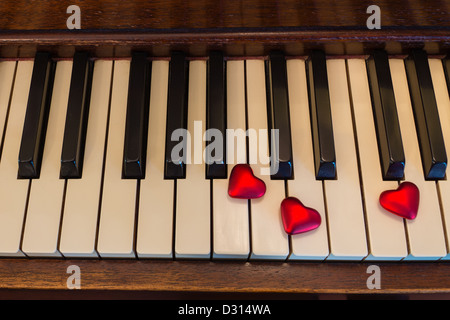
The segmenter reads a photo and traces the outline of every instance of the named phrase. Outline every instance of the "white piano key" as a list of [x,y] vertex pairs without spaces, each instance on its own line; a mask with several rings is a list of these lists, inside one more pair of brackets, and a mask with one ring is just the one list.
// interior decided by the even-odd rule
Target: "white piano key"
[[108,135],[103,186],[103,192],[100,212],[97,251],[101,257],[110,258],[130,258],[135,257],[134,246],[134,238],[136,203],[137,185],[137,181],[133,179],[122,179],[122,167],[127,101],[130,61],[115,61],[113,81]]
[[436,182],[432,181],[425,181],[421,160],[419,147],[407,79],[403,60],[397,59],[390,59],[390,65],[395,96],[397,104],[399,119],[405,154],[405,180],[415,183],[420,191],[420,204],[417,218],[412,221],[406,221],[410,254],[404,260],[437,260],[447,255],[445,239],[438,196],[436,188]]
[[345,60],[338,59],[327,61],[333,127],[336,151],[337,175],[337,180],[326,180],[324,183],[326,203],[328,211],[330,246],[331,253],[327,260],[362,260],[367,256],[368,252],[362,201],[354,136],[350,102],[347,81]]
[[365,209],[370,252],[366,260],[400,260],[408,255],[408,251],[404,223],[402,218],[387,212],[382,208],[379,202],[379,197],[382,192],[398,188],[398,181],[385,181],[383,180],[376,134],[365,59],[350,59],[347,61],[349,78],[358,145],[361,173],[365,204]]
[[[249,215],[248,200],[234,199],[228,196],[228,179],[213,179],[213,258],[222,259],[247,259],[250,252]],[[245,75],[244,70],[245,66],[243,61],[228,61],[227,66],[227,129],[231,129],[236,131],[241,130],[245,135],[246,127],[245,104]],[[227,140],[227,150],[228,178],[235,164],[242,163],[247,163],[246,152],[246,142],[244,135],[244,140],[241,144],[237,138]]]
[[57,63],[46,137],[41,169],[40,178],[32,180],[23,237],[22,250],[27,256],[46,257],[60,256],[61,255],[57,249],[60,223],[64,192],[65,180],[59,178],[61,154],[65,122],[72,71],[72,61],[62,61]]
[[[435,93],[438,110],[442,128],[446,150],[448,154],[450,148],[450,101],[446,83],[445,75],[442,63],[442,61],[438,59],[429,59],[429,63],[432,80]],[[447,236],[447,251],[450,247],[448,240],[448,235],[450,235],[450,186],[449,175],[447,172],[447,179],[438,181],[438,190],[440,193],[440,198],[442,206],[442,212],[444,221],[445,233]],[[450,255],[448,254],[442,259],[446,260],[450,260]]]
[[15,71],[16,69],[17,63],[13,61],[6,61],[0,63],[0,85],[1,83],[0,90],[0,140],[3,136],[4,129],[6,122],[6,118],[10,99],[13,87]]
[[28,94],[30,88],[33,65],[33,61],[23,61],[18,62],[7,125],[0,164],[0,203],[3,203],[0,207],[0,256],[23,256],[20,246],[23,225],[29,186],[29,180],[21,180],[17,179],[18,167],[18,157],[22,134],[24,120],[27,106]]
[[[189,68],[188,122],[188,130],[191,136],[191,153],[192,157],[191,164],[186,165],[186,179],[177,179],[175,243],[175,256],[178,258],[199,258],[208,259],[211,255],[210,222],[211,218],[210,209],[210,181],[205,178],[205,167],[204,160],[198,157],[194,149],[195,139],[198,141],[202,140],[201,146],[203,151],[205,146],[203,139],[203,135],[206,125],[206,61],[191,61]],[[194,122],[197,121],[201,124],[201,130],[194,131]],[[194,160],[202,162],[200,164],[194,164]]]
[[60,241],[59,250],[65,257],[97,257],[98,255],[95,249],[102,174],[104,155],[104,150],[108,117],[109,100],[111,87],[112,61],[98,60],[95,64],[92,85],[91,97],[87,131],[84,158],[83,174],[81,179],[69,179],[67,182]]
[[289,196],[296,197],[305,205],[318,211],[321,216],[322,222],[321,226],[317,229],[307,233],[291,236],[291,242],[292,252],[288,259],[293,260],[323,260],[329,255],[329,251],[327,229],[327,220],[326,216],[322,182],[315,179],[315,172],[309,107],[305,63],[303,60],[287,60],[287,68],[290,110],[290,114],[292,135],[293,160],[295,165],[295,171],[294,180],[287,180]]
[[152,68],[151,91],[147,155],[146,178],[141,180],[139,210],[137,236],[137,253],[140,258],[171,258],[173,255],[173,224],[174,180],[164,180],[164,166],[166,121],[169,63],[166,61],[153,61]]
[[[283,260],[287,258],[289,254],[289,247],[288,236],[284,230],[280,210],[281,203],[285,197],[285,188],[283,180],[271,180],[269,174],[261,175],[261,169],[268,169],[269,164],[265,165],[260,157],[255,159],[256,155],[261,154],[267,158],[269,154],[269,142],[267,132],[260,134],[260,130],[268,130],[266,99],[265,72],[264,60],[246,60],[247,76],[247,98],[248,130],[255,130],[259,140],[257,142],[251,134],[249,138],[249,161],[253,170],[254,174],[265,182],[267,188],[267,192],[262,198],[251,200],[251,237],[252,250],[250,259],[258,260],[262,259],[279,260]],[[264,150],[260,150],[261,145],[267,148]],[[256,153],[251,151],[256,149]]]

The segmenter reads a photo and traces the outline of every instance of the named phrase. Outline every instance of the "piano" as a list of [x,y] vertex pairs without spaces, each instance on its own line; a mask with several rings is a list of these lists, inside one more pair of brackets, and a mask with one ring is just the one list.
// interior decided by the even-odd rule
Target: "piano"
[[[290,298],[300,294],[395,294],[446,293],[450,292],[450,183],[446,177],[450,140],[450,24],[449,1],[377,1],[379,12],[368,10],[372,1],[279,0],[247,1],[69,1],[53,0],[37,2],[4,0],[0,5],[0,291],[67,295],[71,266],[79,267],[82,293],[140,292],[157,297],[175,295],[276,295]],[[323,223],[313,232],[290,236],[283,230],[280,202],[291,195],[320,213]],[[421,190],[418,217],[412,221],[388,213],[378,204],[381,192],[395,189],[405,180],[413,183]],[[268,188],[263,198],[252,200],[232,200],[227,193],[229,175],[236,163],[249,163]],[[269,163],[262,161],[277,149],[278,172],[263,175]],[[212,144],[225,150],[208,163],[202,157]],[[381,286],[375,289],[367,285],[375,265],[381,274]],[[229,142],[240,138],[227,133],[256,131],[231,147]],[[180,145],[201,147],[183,150],[181,159],[171,155]],[[225,138],[221,141],[203,134],[213,128]],[[268,139],[271,128],[279,130],[279,141]],[[380,28],[370,28],[371,19],[379,19]],[[172,139],[177,128],[189,132]]]

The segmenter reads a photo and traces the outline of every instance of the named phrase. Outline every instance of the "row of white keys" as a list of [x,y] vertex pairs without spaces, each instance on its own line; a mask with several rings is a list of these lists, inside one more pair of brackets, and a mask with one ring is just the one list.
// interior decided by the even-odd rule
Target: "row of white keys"
[[365,209],[367,224],[367,233],[370,252],[366,260],[392,260],[390,261],[401,260],[407,256],[408,252],[404,223],[402,218],[387,212],[382,208],[379,202],[379,196],[383,191],[396,189],[398,186],[398,181],[385,181],[383,180],[379,157],[377,140],[374,122],[372,105],[367,74],[366,62],[362,59],[348,59],[348,69],[349,79],[358,145],[362,183],[365,205]]
[[416,184],[420,191],[420,201],[418,215],[416,219],[412,221],[406,221],[407,232],[409,247],[409,254],[404,260],[437,260],[447,255],[445,238],[440,209],[439,200],[436,187],[436,182],[432,181],[425,181],[421,160],[414,119],[404,62],[402,59],[391,59],[390,63],[394,92],[399,116],[399,120],[405,155],[405,179]]
[[330,97],[336,155],[337,171],[337,179],[324,181],[325,196],[328,213],[330,250],[329,260],[363,260],[368,254],[364,215],[362,202],[359,176],[350,102],[346,72],[346,61],[341,59],[327,60]]
[[68,179],[67,184],[59,250],[66,257],[97,257],[98,255],[95,249],[99,206],[105,142],[107,124],[113,61],[99,60],[95,62],[92,84],[92,90],[84,156],[83,179]]
[[139,211],[136,249],[138,257],[143,258],[173,258],[173,222],[174,180],[164,180],[164,164],[167,102],[169,61],[153,61],[152,66],[151,95],[150,102],[147,157],[146,178],[141,180],[140,189]]
[[[384,190],[397,188],[397,183],[382,180],[365,65],[363,60],[348,60],[349,79],[347,83],[345,60],[331,60],[327,62],[338,168],[338,180],[324,182],[325,198],[328,214],[326,218],[321,182],[315,180],[314,174],[304,61],[288,60],[289,91],[296,176],[294,180],[288,182],[289,195],[305,200],[304,204],[318,210],[322,216],[322,227],[312,232],[291,237],[291,253],[289,257],[289,239],[282,227],[279,205],[285,196],[284,181],[275,181],[261,174],[260,169],[269,167],[252,158],[254,173],[265,181],[268,191],[263,198],[251,201],[250,227],[248,202],[228,198],[226,190],[228,180],[213,180],[213,258],[247,259],[250,252],[250,232],[252,246],[251,259],[299,259],[323,260],[328,256],[327,227],[330,235],[330,259],[345,260],[359,259],[378,260],[434,260],[448,257],[447,246],[438,195],[440,191],[444,218],[449,221],[448,181],[433,182],[424,180],[405,70],[402,59],[390,61],[407,165],[405,173],[406,180],[414,182],[422,192],[418,219],[406,222],[406,234],[403,220],[385,212],[378,204],[379,194]],[[17,159],[31,78],[33,63],[26,61],[17,63],[0,63],[0,75],[11,88],[14,83],[0,166],[0,195],[4,197],[0,211],[0,251],[2,256],[21,256],[21,237],[23,232],[22,250],[29,256],[58,256],[57,243],[61,223],[60,252],[66,257],[96,257],[95,245],[111,75],[113,61],[97,61],[95,67],[88,128],[83,179],[68,181],[63,219],[61,224],[64,183],[59,177],[59,164],[70,79],[71,61],[58,62],[42,168],[41,178],[32,182],[17,179]],[[164,61],[153,62],[147,176],[141,182],[140,195],[136,195],[137,181],[121,179],[129,61],[117,61],[115,66],[103,194],[98,237],[98,251],[101,257],[135,257],[133,238],[137,237],[137,255],[141,257],[172,257],[173,201],[174,181],[163,179],[164,138],[165,130],[167,83],[168,63]],[[205,177],[204,165],[189,164],[186,179],[177,181],[175,255],[180,258],[210,258],[210,234],[211,230],[210,183]],[[264,61],[251,60],[247,63],[247,79],[244,78],[244,61],[228,61],[228,124],[231,129],[245,129],[245,80],[248,88],[248,123],[250,129],[267,129]],[[194,61],[190,64],[189,133],[194,133],[194,121],[202,121],[203,127],[199,136],[193,135],[193,139],[203,138],[206,104],[206,62]],[[450,136],[449,110],[450,104],[441,61],[430,59],[430,65],[444,136]],[[350,88],[361,167],[362,189],[364,195],[370,253],[367,250],[364,218],[349,95]],[[0,128],[5,122],[9,100],[8,90],[1,88],[6,91],[0,95]],[[138,232],[135,236],[136,197],[140,197]],[[244,155],[242,159],[233,158],[234,163],[245,163],[245,151],[233,155]],[[250,140],[250,148],[258,147],[257,156],[262,142]],[[258,133],[258,138],[267,139],[262,143],[268,147],[267,136]],[[25,218],[28,191],[30,190],[28,213]]]
[[[17,179],[18,167],[18,157],[21,140],[26,109],[33,68],[33,61],[22,61],[17,63],[17,69],[14,84],[4,142],[0,164],[0,207],[0,251],[2,256],[24,256],[20,248],[29,184],[29,180],[23,180]],[[5,101],[1,101],[1,108],[5,108]]]
[[247,80],[247,98],[248,130],[256,131],[254,135],[249,134],[249,162],[256,176],[260,177],[265,182],[267,189],[266,194],[261,198],[251,200],[251,238],[252,250],[250,259],[259,260],[285,260],[289,254],[289,246],[288,237],[284,230],[280,210],[280,205],[285,197],[285,184],[284,180],[271,180],[269,169],[270,164],[264,164],[269,155],[268,125],[267,118],[265,71],[264,61],[260,60],[246,60]]
[[293,160],[295,164],[295,179],[287,181],[289,196],[296,197],[301,200],[304,205],[313,208],[318,211],[321,216],[322,222],[321,226],[317,229],[307,233],[291,236],[291,254],[288,259],[295,260],[324,260],[329,254],[327,227],[327,221],[324,202],[322,181],[316,180],[315,175],[311,128],[306,75],[305,64],[304,60],[287,60],[287,68],[292,139]]
[[[197,140],[197,146],[201,146],[201,150],[204,150],[205,145],[203,138],[205,128],[206,114],[206,61],[191,61],[189,68],[188,122],[188,132],[192,135],[191,144],[191,164],[187,164],[186,169],[186,179],[177,179],[175,227],[175,257],[180,258],[198,258],[209,259],[211,256],[211,227],[210,223],[211,219],[210,206],[210,181],[205,178],[205,167],[203,157],[203,152],[194,148],[195,140]],[[201,125],[201,130],[195,130],[195,122]],[[189,152],[187,156],[189,160]]]
[[112,89],[108,135],[102,198],[100,212],[100,216],[98,236],[97,251],[100,256],[106,258],[131,258],[135,257],[134,243],[137,188],[137,181],[133,179],[122,179],[122,165],[127,104],[128,84],[129,79],[130,61],[115,61]]
[[[248,200],[234,199],[228,196],[228,179],[214,179],[212,191],[213,195],[212,202],[213,200],[213,258],[222,259],[248,259],[250,251],[249,218]],[[246,140],[245,134],[246,128],[245,101],[245,66],[243,61],[228,61],[227,66],[227,128],[234,130],[236,138],[231,140],[231,135],[227,137],[227,148],[228,178],[234,166],[234,164],[247,163]],[[238,137],[241,132],[241,138]]]
[[[450,152],[450,102],[442,61],[438,59],[429,59],[429,63],[438,110],[442,128],[446,150]],[[450,235],[450,186],[449,173],[447,173],[447,179],[438,181],[438,189],[442,206],[442,211],[445,233],[447,236],[447,255],[442,259],[449,260],[450,256],[448,253],[450,246],[448,235]]]
[[60,222],[64,193],[65,180],[59,178],[60,169],[61,153],[63,141],[66,113],[71,79],[72,61],[62,61],[57,63],[55,77],[53,92],[50,108],[47,131],[43,155],[41,172],[39,179],[32,180],[31,185],[22,246],[22,251],[28,256],[50,257],[55,256],[60,256],[58,249],[58,245]]

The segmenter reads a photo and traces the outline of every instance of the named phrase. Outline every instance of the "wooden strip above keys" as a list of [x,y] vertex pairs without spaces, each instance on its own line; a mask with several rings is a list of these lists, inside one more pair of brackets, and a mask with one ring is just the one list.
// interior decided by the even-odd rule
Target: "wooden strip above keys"
[[[342,3],[330,5],[330,1],[318,0],[301,6],[295,1],[283,1],[282,7],[279,3],[270,1],[262,3],[256,0],[238,1],[231,3],[204,2],[196,3],[172,1],[152,2],[144,0],[139,0],[119,5],[114,0],[104,0],[103,2],[89,1],[82,7],[82,28],[91,30],[96,29],[135,30],[156,29],[153,33],[161,30],[174,28],[180,30],[219,28],[266,28],[276,26],[288,31],[320,28],[329,27],[346,27],[348,37],[354,34],[351,27],[358,26],[366,27],[366,21],[368,17],[364,12],[368,5],[355,0],[346,1]],[[62,19],[59,14],[63,12],[64,18],[68,5],[57,0],[48,0],[44,3],[35,4],[35,12],[23,12],[27,2],[23,0],[12,6],[10,1],[2,3],[0,8],[4,16],[0,18],[0,29],[5,30],[34,30],[38,29],[55,30],[62,30],[67,28],[66,19]],[[429,10],[422,10],[421,3],[413,4],[405,0],[401,0],[394,2],[384,0],[378,5],[387,7],[383,14],[383,26],[393,28],[400,26],[423,26],[422,30],[441,28],[444,32],[449,20],[448,8],[446,1],[441,4],[433,2],[429,4]],[[328,36],[328,32],[322,32],[322,37]],[[362,10],[362,15],[354,14]],[[10,20],[9,17],[18,17]],[[140,33],[149,34],[143,31]],[[349,33],[350,28],[353,32]]]

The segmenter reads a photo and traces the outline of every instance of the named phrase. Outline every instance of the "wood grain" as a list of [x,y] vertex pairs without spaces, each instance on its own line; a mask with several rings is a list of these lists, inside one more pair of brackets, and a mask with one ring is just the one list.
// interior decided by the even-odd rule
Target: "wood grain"
[[[443,54],[450,48],[450,6],[447,1],[403,0],[396,1],[382,0],[376,2],[381,10],[382,30],[368,30],[365,23],[369,16],[366,12],[367,7],[373,4],[373,0],[344,0],[337,2],[326,0],[307,0],[303,1],[287,0],[195,0],[187,1],[183,0],[83,1],[49,0],[45,1],[5,0],[0,3],[0,57],[33,57],[37,50],[47,50],[61,57],[72,57],[75,50],[87,50],[99,57],[128,57],[133,49],[145,50],[155,56],[169,56],[172,50],[181,50],[193,56],[206,56],[210,50],[221,49],[229,56],[244,56],[263,55],[274,49],[282,50],[291,55],[305,55],[315,49],[325,50],[329,55],[358,54],[367,54],[374,48],[384,48],[391,54],[405,54],[412,47],[423,47],[431,54]],[[67,30],[66,19],[70,16],[66,12],[67,7],[73,3],[81,7],[81,30]]]
[[128,260],[85,260],[5,259],[0,261],[0,289],[67,290],[66,282],[68,277],[67,266],[78,265],[81,270],[81,290],[172,292],[272,293],[282,293],[297,294],[301,293],[368,294],[401,294],[450,292],[450,265],[443,263],[428,264],[424,263],[376,263],[381,269],[381,282],[382,290],[368,290],[366,283],[368,278],[367,269],[370,264],[364,263],[294,263],[260,262],[245,263],[237,262],[166,261]]
[[250,31],[233,31],[213,32],[205,31],[174,33],[144,32],[101,32],[97,31],[87,32],[24,32],[0,33],[0,57],[9,58],[33,58],[37,50],[48,51],[59,57],[72,57],[76,49],[92,52],[93,56],[106,58],[115,57],[129,57],[132,50],[148,51],[152,56],[163,57],[169,57],[172,50],[180,50],[185,52],[190,56],[207,56],[210,50],[222,50],[227,56],[257,56],[266,55],[272,50],[282,50],[288,55],[308,55],[312,50],[319,49],[323,50],[329,55],[352,55],[369,54],[375,49],[384,49],[390,54],[406,54],[413,48],[423,48],[430,54],[445,54],[450,48],[450,33],[445,30],[382,30],[378,32],[370,32],[366,30],[336,30],[324,32],[319,30],[278,30],[259,29]]
[[109,30],[170,29],[233,28],[290,27],[321,28],[348,27],[366,29],[366,21],[369,16],[366,11],[370,5],[377,4],[381,10],[382,24],[385,28],[396,27],[449,28],[450,14],[448,0],[417,0],[413,1],[403,0],[394,1],[388,0],[343,0],[339,1],[321,0],[306,0],[302,1],[286,0],[149,0],[119,1],[110,0],[96,1],[65,0],[3,0],[0,4],[0,30],[66,30],[66,19],[71,15],[66,13],[67,6],[77,5],[81,8],[83,30]]

